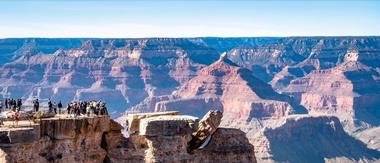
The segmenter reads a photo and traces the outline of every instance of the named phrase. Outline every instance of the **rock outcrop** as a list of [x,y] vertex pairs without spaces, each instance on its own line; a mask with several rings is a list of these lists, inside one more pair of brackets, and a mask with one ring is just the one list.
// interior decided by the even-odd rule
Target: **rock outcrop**
[[269,127],[263,129],[256,133],[247,133],[254,135],[249,137],[255,148],[255,152],[258,162],[376,162],[380,160],[380,152],[369,148],[362,142],[347,134],[344,130],[338,118],[331,116],[292,115]]
[[225,115],[233,115],[234,119],[239,119],[245,121],[250,121],[254,118],[258,119],[275,118],[279,118],[291,114],[302,113],[306,113],[306,110],[302,107],[296,104],[294,100],[287,96],[276,93],[269,85],[252,76],[252,72],[246,69],[237,66],[224,56],[222,56],[219,60],[211,65],[201,69],[197,76],[173,93],[171,100],[158,102],[156,103],[154,111],[180,111],[181,113],[193,115],[199,117],[212,109],[222,110]]
[[8,132],[8,139],[11,141],[2,141],[0,147],[0,158],[1,162],[18,162],[20,163],[27,162],[98,162],[103,161],[107,154],[106,150],[102,148],[101,143],[103,134],[110,130],[110,119],[107,117],[100,117],[98,118],[63,119],[54,118],[41,120],[41,124],[25,130],[14,129],[2,131],[3,132]]
[[221,122],[222,117],[222,113],[220,111],[216,111],[212,110],[213,111],[210,111],[201,119],[199,123],[198,130],[194,133],[193,133],[191,141],[188,144],[187,150],[190,154],[191,153],[195,150],[203,146],[203,144],[207,145],[207,141],[211,140],[212,136],[218,128]]
[[171,114],[166,115],[150,116],[143,118],[141,114],[137,117],[139,120],[139,131],[132,134],[127,138],[122,135],[123,127],[108,117],[79,118],[75,119],[71,118],[63,118],[65,119],[54,118],[42,119],[40,124],[24,128],[1,128],[0,133],[0,161],[5,163],[8,162],[17,162],[21,163],[32,162],[133,162],[225,162],[244,162],[248,163],[255,162],[254,151],[253,146],[249,142],[244,133],[236,129],[220,128],[214,132],[213,138],[205,148],[199,150],[195,150],[193,154],[189,154],[187,151],[188,142],[192,139],[192,133],[197,130],[198,118],[189,116],[175,115]]
[[325,70],[315,71],[302,78],[299,78],[291,81],[289,86],[285,89],[283,91],[296,97],[302,105],[303,105],[312,113],[319,113],[330,114],[338,116],[348,130],[353,131],[359,129],[377,126],[380,124],[378,105],[380,105],[380,76],[378,72],[367,66],[359,62],[353,61],[346,61],[339,66]]

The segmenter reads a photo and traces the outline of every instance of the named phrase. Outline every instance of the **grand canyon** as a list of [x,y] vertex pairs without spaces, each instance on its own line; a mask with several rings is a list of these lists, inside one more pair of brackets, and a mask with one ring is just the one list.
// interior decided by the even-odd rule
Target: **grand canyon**
[[[25,108],[31,108],[35,99],[40,99],[42,107],[47,106],[47,100],[61,101],[65,106],[72,101],[101,100],[107,104],[111,119],[105,118],[70,121],[41,122],[41,127],[37,132],[50,137],[49,141],[32,134],[29,145],[17,144],[0,149],[0,160],[7,161],[14,159],[22,162],[27,158],[39,162],[61,162],[74,160],[80,162],[96,162],[100,160],[108,162],[186,162],[361,162],[380,162],[380,36],[365,36],[340,37],[233,37],[153,38],[100,39],[90,38],[30,38],[0,39],[0,98],[22,98]],[[185,145],[190,139],[190,131],[195,129],[188,126],[189,121],[193,121],[192,117],[201,118],[211,110],[217,110],[223,113],[219,128],[213,135],[211,142],[205,149],[197,151],[192,155],[186,153]],[[120,133],[127,128],[126,121],[133,114],[152,114],[178,111],[182,116],[140,120],[140,135],[135,135],[128,138]],[[65,156],[71,153],[53,155],[47,151],[67,150],[68,146],[75,146],[79,157],[86,148],[93,150],[89,160],[78,160]],[[176,134],[161,133],[162,121],[174,121],[186,124],[183,131],[175,130]],[[32,156],[33,145],[37,145],[44,156]],[[26,156],[13,156],[12,150],[25,150]],[[79,141],[71,141],[72,136],[89,143],[83,147]],[[71,133],[67,127],[73,126],[82,132]],[[150,129],[154,136],[148,134],[149,124],[159,129]],[[84,124],[96,124],[104,127],[99,129],[93,125]],[[106,148],[97,144],[107,143]],[[176,154],[173,147],[180,149]],[[161,141],[171,141],[167,145]]]

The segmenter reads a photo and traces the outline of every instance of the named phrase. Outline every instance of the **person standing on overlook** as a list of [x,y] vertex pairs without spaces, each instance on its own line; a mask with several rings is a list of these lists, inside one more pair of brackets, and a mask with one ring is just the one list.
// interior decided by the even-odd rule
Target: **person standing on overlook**
[[22,103],[22,99],[18,99],[17,102],[17,107],[19,110],[20,111],[21,111]]
[[52,107],[53,105],[53,110],[56,115],[57,113],[57,106],[55,101],[54,100]]
[[16,109],[16,111],[13,116],[13,127],[17,127],[18,126],[18,122],[20,119],[20,114],[19,109]]
[[67,106],[67,117],[71,117],[72,103],[69,103]]
[[53,105],[49,97],[48,102],[48,110],[49,108],[48,112],[51,113],[52,111],[52,105]]
[[61,110],[63,106],[62,105],[61,100],[60,100],[57,106],[58,106],[58,114],[61,114]]
[[8,105],[9,101],[8,103],[8,98],[5,98],[5,109],[8,110]]
[[3,106],[2,100],[0,100],[0,112],[2,112]]
[[33,101],[34,107],[34,112],[38,112],[39,110],[39,104],[38,97],[37,99]]
[[14,112],[16,112],[16,107],[17,103],[16,105],[16,100],[12,98],[11,101],[11,105],[13,113]]

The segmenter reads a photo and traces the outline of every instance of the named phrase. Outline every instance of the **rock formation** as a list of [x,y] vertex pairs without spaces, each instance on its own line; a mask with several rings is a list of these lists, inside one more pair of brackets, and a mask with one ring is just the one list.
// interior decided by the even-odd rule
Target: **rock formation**
[[192,137],[192,133],[197,130],[198,118],[189,116],[177,115],[173,115],[169,113],[165,115],[147,116],[144,119],[142,114],[135,118],[139,119],[139,131],[127,138],[122,135],[121,130],[123,130],[122,126],[114,121],[106,117],[80,118],[76,119],[68,118],[63,119],[55,118],[42,119],[40,124],[21,128],[8,128],[2,127],[0,130],[0,161],[5,163],[8,162],[17,162],[21,163],[32,162],[134,162],[245,162],[247,163],[256,162],[254,155],[254,150],[252,145],[250,145],[244,133],[236,129],[220,128],[213,134],[213,138],[205,148],[196,151],[192,154],[187,153],[187,146]]
[[36,125],[32,127],[17,129],[5,129],[1,128],[2,135],[8,135],[7,137],[3,137],[0,148],[0,162],[48,162],[99,162],[103,160],[107,154],[107,152],[101,145],[103,134],[110,130],[110,119],[107,117],[103,117],[99,118],[64,119],[48,119],[42,120],[40,125]]
[[[217,129],[210,144],[205,149],[196,150],[190,157],[184,150],[180,155],[191,162],[200,162],[199,158],[218,159],[218,153],[243,153],[253,148],[240,130],[248,134],[249,141],[258,147],[259,160],[305,162],[309,155],[303,151],[314,153],[313,161],[352,161],[356,162],[377,160],[377,154],[368,149],[339,129],[334,130],[324,125],[337,120],[330,115],[338,117],[346,132],[367,144],[370,149],[379,150],[378,130],[380,123],[379,116],[380,68],[380,37],[296,37],[274,38],[160,38],[124,39],[0,39],[0,97],[24,98],[26,108],[30,107],[30,101],[37,97],[43,100],[40,106],[45,106],[44,99],[61,100],[65,103],[72,100],[100,99],[106,102],[115,118],[123,112],[148,112],[177,111],[194,116],[201,117],[211,109],[223,111],[222,126],[229,129]],[[161,161],[166,158],[177,159],[152,149],[163,146],[158,140],[167,140],[165,135],[152,135],[144,130],[149,135],[140,135],[141,121],[146,126],[161,125],[160,114],[141,115],[138,121],[130,122],[134,127],[128,129],[136,134],[126,139],[120,134],[121,126],[111,123],[109,129],[99,139],[106,140],[101,149],[93,148],[106,154],[94,155],[95,160],[99,157],[116,162],[138,162],[150,160]],[[316,147],[304,146],[291,137],[287,137],[300,156],[290,158],[284,155],[293,154],[289,150],[283,151],[275,147],[276,143],[283,149],[284,142],[268,135],[296,134],[297,139],[304,143],[310,135],[295,131],[299,128],[314,135],[320,135],[322,142],[311,142]],[[182,143],[170,144],[178,149],[186,149],[186,141],[191,140],[187,130],[182,131],[173,141]],[[12,137],[15,132],[1,132],[0,139],[6,142],[30,141]],[[60,153],[41,152],[43,156],[33,157],[40,161],[47,158],[59,161]],[[192,121],[189,117],[173,118],[177,113],[168,113],[174,123],[186,128],[184,121]],[[239,157],[235,155],[227,158],[221,157],[217,162],[233,162],[241,158],[244,163],[253,157]],[[42,142],[41,148],[55,148],[50,139]],[[313,117],[294,118],[294,114],[300,113],[309,114]],[[70,161],[82,156],[78,148],[78,156],[66,157]],[[340,149],[345,143],[350,145],[350,151]],[[25,134],[35,128],[26,128],[18,132]],[[202,150],[209,155],[194,158]],[[317,118],[313,116],[324,114],[329,118]],[[50,135],[54,132],[47,128],[42,130]],[[125,126],[125,115],[118,119]],[[68,145],[80,146],[71,139]],[[31,137],[40,140],[39,134],[32,134]],[[141,155],[149,150],[150,156]],[[327,147],[340,152],[327,151]],[[295,125],[285,129],[287,124]],[[170,147],[163,147],[172,153]],[[290,119],[286,124],[282,119]],[[122,130],[125,135],[129,135],[126,130]],[[265,154],[260,154],[265,150],[270,151]],[[128,158],[124,158],[124,153],[128,153]],[[80,139],[87,136],[79,134]],[[334,144],[329,147],[326,142]],[[223,58],[219,55],[226,52]],[[25,145],[26,149],[33,147]],[[262,149],[261,144],[267,146]]]
[[[269,81],[277,89],[287,87],[291,80],[308,75],[312,70],[332,68],[340,64],[345,60],[356,60],[370,67],[378,68],[380,62],[377,56],[379,48],[379,37],[291,37],[287,38],[173,38],[127,39],[0,39],[0,79],[1,83],[0,90],[2,96],[10,96],[23,99],[29,103],[34,97],[60,99],[65,103],[74,99],[88,99],[97,98],[107,102],[115,116],[127,109],[136,108],[140,110],[146,110],[152,106],[139,105],[151,99],[160,101],[161,97],[154,98],[158,96],[165,97],[183,85],[197,74],[200,69],[214,62],[222,52],[228,52],[227,57],[236,64],[252,71],[252,75],[264,81]],[[210,106],[207,102],[204,106]]]
[[268,42],[260,43],[255,45],[238,47],[233,49],[228,52],[228,58],[240,66],[250,69],[255,77],[267,82],[271,81],[271,84],[277,89],[288,85],[290,81],[296,78],[304,76],[314,70],[321,70],[334,67],[340,64],[345,60],[350,59],[354,59],[363,63],[368,66],[377,67],[380,65],[380,61],[377,56],[379,52],[380,48],[379,44],[380,40],[378,37],[291,37],[287,38],[275,38]]
[[376,162],[380,160],[380,151],[367,148],[366,144],[352,137],[345,132],[338,118],[331,116],[292,115],[283,119],[277,123],[263,129],[256,133],[247,133],[254,135],[249,137],[255,147],[255,152],[258,162]]
[[212,136],[218,128],[220,124],[222,117],[222,113],[219,111],[210,110],[199,122],[198,130],[194,133],[193,133],[191,141],[188,144],[187,151],[190,153],[202,146],[205,143],[207,143],[207,139],[211,139],[213,137]]
[[158,39],[145,39],[87,40],[79,47],[74,46],[70,49],[60,49],[50,54],[43,54],[47,51],[39,51],[30,55],[22,55],[12,62],[6,64],[0,68],[0,91],[3,96],[11,96],[15,98],[22,98],[30,105],[31,100],[36,97],[43,99],[50,98],[54,100],[60,100],[64,103],[74,100],[88,100],[97,99],[105,101],[111,109],[111,113],[116,112],[121,113],[127,108],[137,104],[146,98],[150,97],[170,94],[178,86],[187,81],[195,74],[197,70],[215,61],[219,56],[216,51],[207,47],[195,44],[186,39]]
[[332,114],[338,116],[345,124],[348,130],[355,130],[355,128],[366,128],[380,125],[379,112],[377,108],[380,104],[380,74],[371,68],[357,61],[346,61],[339,66],[325,70],[315,71],[302,78],[299,78],[291,81],[289,86],[282,91],[291,94],[312,113],[319,113]]
[[227,115],[233,115],[233,118],[245,121],[250,121],[254,118],[261,119],[282,117],[289,114],[300,113],[306,113],[303,107],[296,104],[290,97],[276,93],[269,85],[252,76],[252,72],[246,69],[237,66],[224,56],[222,56],[219,60],[211,65],[201,69],[197,76],[173,93],[172,100],[158,102],[155,106],[155,111],[180,111],[181,113],[194,115],[199,117],[212,109],[216,109],[222,111]]

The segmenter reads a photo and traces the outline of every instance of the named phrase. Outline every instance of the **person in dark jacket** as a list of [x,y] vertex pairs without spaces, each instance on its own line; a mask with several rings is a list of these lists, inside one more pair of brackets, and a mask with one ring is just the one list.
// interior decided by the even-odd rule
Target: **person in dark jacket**
[[9,102],[8,98],[5,98],[5,108],[7,111],[9,107],[8,106]]
[[18,99],[17,102],[17,107],[19,110],[20,111],[21,111],[22,103],[22,99]]
[[3,108],[3,103],[1,99],[0,101],[0,112],[2,112]]
[[56,102],[53,102],[53,105],[52,105],[54,113],[57,114],[57,106]]
[[52,111],[53,108],[52,107],[53,105],[49,97],[48,102],[48,106],[49,112],[50,114],[53,110]]
[[61,114],[61,110],[63,106],[60,100],[57,106],[58,106],[58,114]]
[[12,111],[16,112],[16,109],[17,105],[16,107],[17,103],[16,105],[16,100],[12,98],[11,101],[11,103]]
[[33,101],[34,107],[34,112],[38,112],[39,110],[39,103],[38,99],[37,99]]
[[71,117],[72,103],[69,103],[67,107],[67,117]]

